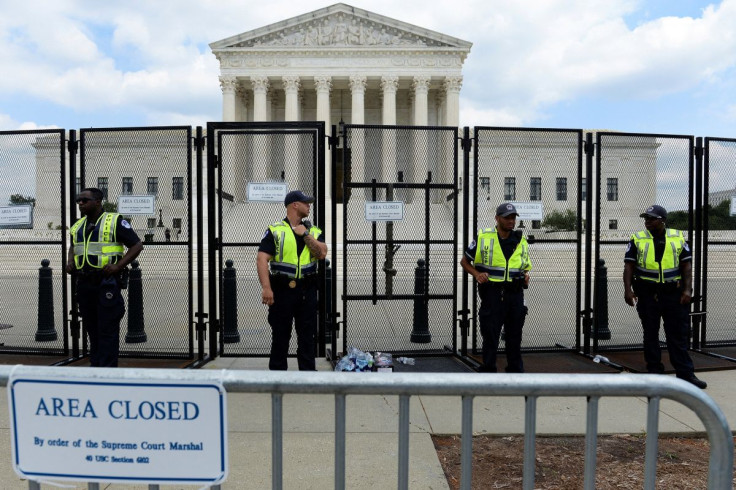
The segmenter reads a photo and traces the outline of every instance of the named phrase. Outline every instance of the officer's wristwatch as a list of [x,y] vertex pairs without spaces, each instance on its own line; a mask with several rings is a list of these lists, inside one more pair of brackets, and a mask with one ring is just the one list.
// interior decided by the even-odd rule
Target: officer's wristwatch
[[306,231],[302,234],[303,238],[305,238],[309,236],[309,232],[308,230]]

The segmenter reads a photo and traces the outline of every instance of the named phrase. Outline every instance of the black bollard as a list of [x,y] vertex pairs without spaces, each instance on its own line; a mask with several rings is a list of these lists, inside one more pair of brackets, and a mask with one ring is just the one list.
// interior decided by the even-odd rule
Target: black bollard
[[325,343],[331,343],[332,339],[332,311],[333,307],[332,300],[332,270],[330,266],[330,260],[326,258],[326,270],[325,293],[325,298],[326,304],[325,308],[326,312],[324,324]]
[[39,270],[38,301],[38,324],[34,339],[38,342],[57,341],[57,333],[55,329],[53,291],[53,279],[52,277],[53,269],[49,267],[50,261],[44,258],[41,263],[42,267]]
[[223,343],[236,343],[240,341],[240,336],[238,332],[237,299],[237,272],[233,265],[233,260],[226,260],[226,268],[223,272]]
[[413,310],[413,328],[410,339],[414,343],[427,343],[431,342],[431,335],[428,329],[428,303],[425,298],[424,294],[428,277],[428,269],[423,259],[418,259],[415,271],[415,279],[414,292],[415,296]]
[[129,273],[128,288],[128,310],[127,331],[125,339],[125,343],[142,343],[147,341],[147,336],[145,332],[144,325],[143,295],[142,288],[142,272],[139,266],[139,262],[135,260],[131,263],[131,269]]
[[611,340],[611,333],[608,323],[608,295],[607,272],[607,268],[603,259],[599,259],[596,271],[596,298],[594,314],[593,336],[599,340]]

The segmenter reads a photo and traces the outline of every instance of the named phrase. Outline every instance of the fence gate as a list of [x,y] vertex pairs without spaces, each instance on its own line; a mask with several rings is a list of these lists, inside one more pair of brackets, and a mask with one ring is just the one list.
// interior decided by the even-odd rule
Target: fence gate
[[[141,316],[135,305],[134,294],[135,262],[131,270],[131,287],[123,292],[127,307],[121,326],[121,357],[194,359],[193,298],[194,284],[193,251],[192,168],[192,127],[149,127],[143,128],[80,129],[79,168],[74,184],[76,193],[86,187],[97,187],[106,195],[105,210],[120,211],[130,221],[133,228],[143,241],[145,249],[137,259],[141,276],[143,305]],[[132,196],[139,197],[140,208],[131,210],[129,203]],[[72,201],[72,223],[76,218],[77,210]]]
[[[324,176],[325,131],[323,122],[273,123],[207,123],[209,221],[209,277],[218,279],[209,283],[211,335],[210,343],[219,335],[219,345],[214,346],[222,356],[268,356],[270,352],[271,330],[267,320],[268,308],[261,303],[261,288],[256,269],[256,258],[259,245],[268,226],[285,218],[284,196],[288,191],[299,189],[316,198],[311,217],[314,224],[325,231],[324,208]],[[325,279],[324,263],[320,263],[319,353],[324,355]],[[289,354],[296,354],[296,336],[292,335]]]
[[457,352],[456,304],[457,278],[457,229],[458,217],[457,190],[458,132],[456,128],[438,127],[345,125],[341,139],[340,158],[336,158],[333,173],[337,177],[333,193],[333,260],[336,297],[341,298],[342,352],[353,346],[362,350],[424,354]]
[[[606,323],[609,331],[606,335],[592,336],[593,351],[640,349],[643,345],[641,323],[635,308],[630,307],[624,302],[623,275],[625,250],[632,233],[644,229],[644,224],[640,214],[649,206],[656,203],[668,209],[667,227],[685,231],[689,243],[693,245],[693,184],[694,138],[690,136],[599,132],[596,137],[596,214],[594,230],[598,230],[595,246],[596,273],[601,274],[601,265],[606,268],[606,280],[597,279],[594,284],[594,315],[598,324]],[[660,333],[660,340],[664,342],[664,329]]]
[[[736,332],[733,319],[734,277],[736,272],[736,190],[733,177],[736,172],[736,139],[705,138],[705,185],[703,195],[707,197],[703,207],[704,241],[705,245],[702,288],[703,300],[703,309],[708,315],[703,315],[702,328],[698,340],[701,347],[710,350],[714,347],[730,345],[736,345]],[[728,355],[733,357],[734,353],[732,348]]]
[[69,356],[70,338],[65,310],[67,289],[63,271],[66,264],[65,230],[66,220],[65,206],[66,196],[65,136],[63,130],[36,130],[32,131],[0,131],[0,258],[0,352]]
[[[474,132],[475,139],[473,195],[465,198],[472,199],[473,213],[472,227],[468,231],[468,239],[473,241],[479,229],[495,227],[495,207],[504,202],[513,202],[521,214],[517,221],[517,229],[522,230],[530,244],[529,252],[533,267],[530,286],[524,293],[528,310],[522,340],[522,351],[580,350],[582,340],[579,316],[582,290],[581,269],[582,265],[581,236],[583,215],[581,204],[584,200],[582,193],[582,130],[569,130],[475,127]],[[481,353],[481,338],[478,320],[479,302],[476,282],[472,280],[472,300],[466,300],[470,304],[472,319],[471,356]],[[503,336],[498,351],[504,347]]]

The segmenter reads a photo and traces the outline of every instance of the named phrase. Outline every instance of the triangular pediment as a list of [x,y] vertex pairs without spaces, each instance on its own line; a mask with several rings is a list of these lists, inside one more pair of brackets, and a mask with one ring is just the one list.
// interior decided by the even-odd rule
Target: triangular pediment
[[301,48],[320,49],[339,48],[343,49],[358,48],[453,48],[468,52],[473,44],[456,38],[341,3],[221,40],[210,44],[212,51],[246,48]]

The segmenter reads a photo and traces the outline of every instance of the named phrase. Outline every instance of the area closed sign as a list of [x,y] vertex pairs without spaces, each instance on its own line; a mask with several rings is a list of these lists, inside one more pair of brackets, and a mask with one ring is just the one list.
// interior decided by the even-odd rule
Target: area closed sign
[[20,375],[11,377],[8,387],[14,470],[23,478],[34,480],[67,480],[107,482],[216,485],[225,480],[227,469],[227,444],[225,391],[220,383],[153,382],[122,380],[100,380],[60,378],[51,379],[34,376]]

